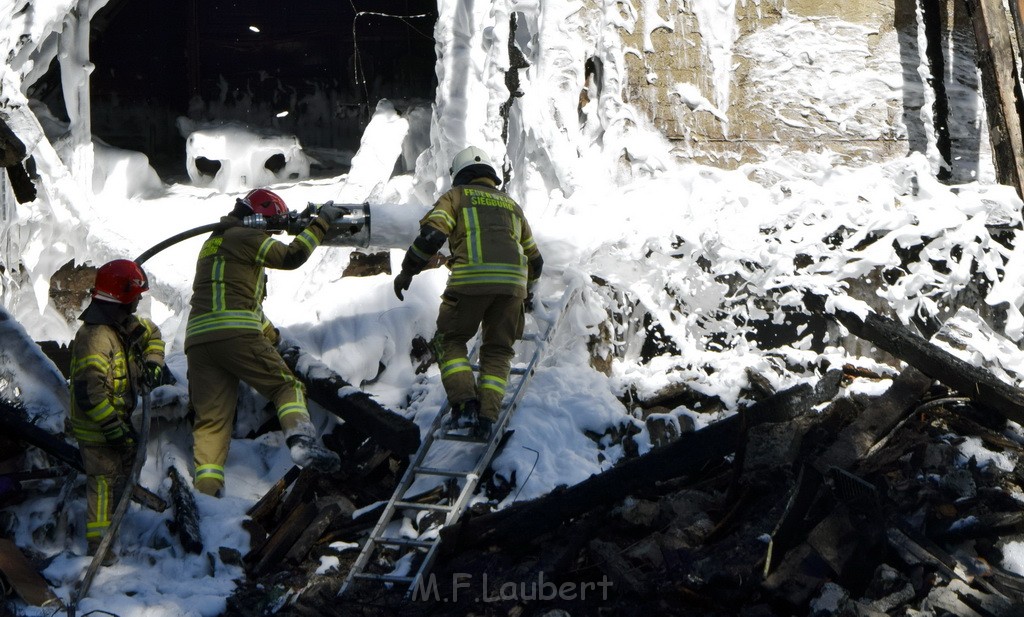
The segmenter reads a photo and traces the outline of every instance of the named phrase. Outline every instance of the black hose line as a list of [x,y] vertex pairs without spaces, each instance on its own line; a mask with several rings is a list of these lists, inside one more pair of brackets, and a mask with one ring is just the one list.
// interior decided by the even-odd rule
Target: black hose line
[[[266,216],[258,214],[246,216],[239,222],[218,222],[197,227],[174,235],[151,247],[133,261],[140,266],[154,255],[171,246],[186,239],[205,233],[224,230],[240,225],[273,233],[285,232],[290,235],[296,235],[308,227],[317,215],[322,204],[310,203],[303,213],[290,212],[280,215]],[[329,224],[320,243],[325,246],[368,246],[370,238],[370,212],[368,203],[339,205],[343,214]]]
[[218,222],[194,228],[177,234],[166,239],[151,247],[134,260],[136,264],[140,265],[156,254],[169,247],[183,240],[205,233],[224,230],[233,226],[237,226],[237,223],[226,223]]

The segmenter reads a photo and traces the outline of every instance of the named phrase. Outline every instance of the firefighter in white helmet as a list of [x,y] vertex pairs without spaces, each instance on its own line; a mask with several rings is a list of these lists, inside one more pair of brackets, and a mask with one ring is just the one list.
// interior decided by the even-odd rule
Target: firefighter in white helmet
[[[456,155],[451,166],[452,188],[440,197],[420,223],[420,232],[404,256],[401,273],[394,279],[394,291],[401,301],[413,277],[421,271],[448,240],[451,256],[447,264],[451,271],[439,311],[433,346],[440,365],[442,379],[455,419],[472,427],[472,435],[481,440],[489,438],[493,424],[497,420],[504,395],[515,341],[523,335],[524,311],[532,310],[532,291],[541,274],[543,260],[521,206],[497,187],[501,182],[489,157],[482,149],[470,145]],[[467,342],[482,328],[479,377],[475,380],[467,354]]]

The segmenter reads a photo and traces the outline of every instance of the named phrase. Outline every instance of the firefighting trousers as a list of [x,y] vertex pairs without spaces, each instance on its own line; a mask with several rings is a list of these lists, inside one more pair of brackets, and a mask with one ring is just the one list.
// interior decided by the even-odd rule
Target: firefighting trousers
[[86,478],[86,497],[87,501],[86,522],[86,534],[87,543],[92,546],[98,545],[106,533],[110,525],[110,518],[125,488],[130,470],[124,462],[122,456],[122,451],[113,447],[79,444]]
[[[442,379],[449,401],[454,405],[475,398],[480,400],[482,416],[496,421],[503,401],[511,360],[514,354],[513,344],[522,336],[524,324],[523,299],[510,295],[471,295],[445,290],[439,311],[434,346],[438,353]],[[481,343],[479,355],[480,372],[478,380],[474,380],[471,364],[468,358],[467,343],[477,332],[481,329]]]
[[195,412],[193,431],[193,450],[195,469],[194,482],[198,491],[216,496],[224,486],[224,465],[227,459],[236,407],[239,382],[243,381],[274,404],[280,424],[286,435],[301,425],[310,423],[306,402],[304,386],[294,376],[270,341],[258,332],[247,332],[230,339],[192,345],[187,350],[189,388],[191,404]]

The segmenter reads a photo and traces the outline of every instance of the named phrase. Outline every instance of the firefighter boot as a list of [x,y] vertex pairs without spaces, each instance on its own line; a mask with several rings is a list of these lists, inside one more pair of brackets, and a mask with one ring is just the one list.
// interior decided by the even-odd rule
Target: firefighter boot
[[464,428],[471,427],[476,425],[480,410],[480,403],[478,399],[469,399],[469,400],[452,405],[452,414],[453,426],[456,428]]
[[326,448],[315,439],[315,430],[310,423],[303,423],[286,432],[286,444],[293,462],[302,467],[308,467],[324,473],[332,473],[340,470],[340,459],[338,454]]
[[475,425],[471,428],[470,435],[473,439],[480,441],[489,441],[491,435],[494,422],[491,419],[484,416],[479,416]]

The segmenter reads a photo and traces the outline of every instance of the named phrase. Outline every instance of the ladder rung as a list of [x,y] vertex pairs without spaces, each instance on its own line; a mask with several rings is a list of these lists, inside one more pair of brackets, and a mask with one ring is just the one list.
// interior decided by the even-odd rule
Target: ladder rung
[[419,466],[414,468],[415,473],[441,476],[455,478],[462,478],[470,475],[471,471],[460,471],[426,467]]
[[404,538],[379,538],[374,540],[375,544],[386,545],[404,546],[411,547],[419,547],[428,548],[434,545],[434,542]]
[[454,433],[441,433],[442,435],[436,438],[450,441],[454,441],[476,443],[487,443],[488,440],[482,440],[469,435],[461,435]]
[[527,333],[522,335],[521,340],[535,342],[540,340],[540,337],[538,333]]
[[510,370],[510,374],[515,375],[521,375],[525,374],[527,369],[524,367],[512,367]]
[[396,508],[406,508],[441,511],[450,511],[452,506],[436,504],[429,504],[414,502],[402,501],[398,501],[394,504]]
[[356,573],[354,577],[355,578],[367,580],[380,580],[388,582],[398,582],[411,583],[414,579],[414,577],[394,575],[378,574]]

